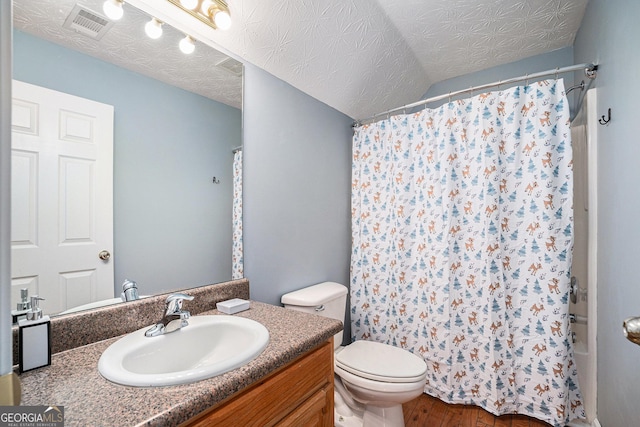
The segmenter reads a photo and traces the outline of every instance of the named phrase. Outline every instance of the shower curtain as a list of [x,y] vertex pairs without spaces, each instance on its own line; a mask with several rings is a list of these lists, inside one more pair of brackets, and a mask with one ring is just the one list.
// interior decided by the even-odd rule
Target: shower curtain
[[242,151],[241,149],[234,152],[233,167],[233,212],[232,251],[232,280],[240,279],[244,277],[243,264],[243,241],[242,218]]
[[353,139],[351,296],[352,339],[367,339],[392,344],[424,357],[428,367],[426,392],[450,403],[476,404],[495,414],[518,412],[558,425],[584,415],[578,387],[568,320],[568,301],[573,238],[572,219],[572,154],[569,123],[569,110],[562,80],[550,80],[480,95],[416,113],[400,115],[357,128]]

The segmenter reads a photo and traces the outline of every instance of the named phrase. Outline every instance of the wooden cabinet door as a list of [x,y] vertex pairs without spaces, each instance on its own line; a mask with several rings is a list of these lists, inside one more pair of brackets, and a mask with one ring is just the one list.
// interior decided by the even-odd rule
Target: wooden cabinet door
[[278,427],[324,427],[333,426],[333,386],[327,386],[316,393],[277,424]]
[[284,426],[314,426],[333,427],[333,343],[330,339],[328,342],[295,360],[275,373],[262,380],[235,396],[186,422],[182,427],[227,426],[251,426],[262,427],[279,425]]

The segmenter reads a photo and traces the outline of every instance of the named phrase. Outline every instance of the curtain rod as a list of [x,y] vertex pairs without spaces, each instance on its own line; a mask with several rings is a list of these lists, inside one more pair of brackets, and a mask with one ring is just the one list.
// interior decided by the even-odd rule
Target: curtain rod
[[456,91],[422,100],[399,107],[388,110],[371,116],[365,119],[355,121],[352,126],[355,127],[374,122],[376,118],[381,116],[390,115],[395,112],[412,108],[465,93],[478,91],[521,81],[526,81],[543,77],[576,71],[584,69],[585,75],[592,80],[596,78],[597,65],[590,63],[585,63],[559,68],[512,78]]
[[239,151],[242,151],[242,146],[237,146],[239,147],[234,147],[236,148],[232,149],[232,153],[234,154]]

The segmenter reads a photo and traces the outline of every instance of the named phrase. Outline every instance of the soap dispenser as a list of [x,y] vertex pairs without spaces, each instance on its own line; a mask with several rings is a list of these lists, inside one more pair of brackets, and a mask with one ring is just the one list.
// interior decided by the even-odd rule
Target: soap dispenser
[[21,301],[17,305],[16,310],[12,310],[11,315],[12,313],[12,321],[15,325],[20,319],[26,318],[26,313],[30,310],[31,306],[28,295],[28,288],[24,288],[20,290],[21,297]]
[[39,301],[45,300],[36,295],[30,298],[30,308],[26,315],[26,319],[22,319],[18,321],[19,331],[19,368],[21,373],[45,366],[51,365],[51,335],[50,331],[51,327],[49,315],[43,316],[42,310],[39,306]]

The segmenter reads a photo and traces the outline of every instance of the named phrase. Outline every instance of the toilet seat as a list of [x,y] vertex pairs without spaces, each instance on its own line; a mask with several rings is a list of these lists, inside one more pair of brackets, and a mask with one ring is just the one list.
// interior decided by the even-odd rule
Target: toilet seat
[[426,364],[423,359],[406,350],[382,343],[360,340],[345,347],[335,354],[335,364],[336,370],[345,371],[359,378],[386,383],[415,383],[426,379]]
[[399,394],[417,391],[423,391],[426,381],[426,375],[422,380],[414,382],[396,383],[373,380],[361,377],[344,370],[337,366],[335,366],[335,374],[340,379],[347,389],[351,390],[351,386],[356,386],[363,390],[367,390],[376,393],[384,393],[389,395],[385,398],[381,398],[381,401],[392,401],[391,396],[394,394]]

